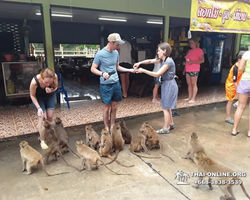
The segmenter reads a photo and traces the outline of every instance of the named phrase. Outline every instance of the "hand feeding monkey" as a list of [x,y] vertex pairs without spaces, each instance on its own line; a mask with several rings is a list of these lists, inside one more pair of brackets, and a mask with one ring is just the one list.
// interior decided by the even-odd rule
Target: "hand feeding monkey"
[[[224,166],[217,163],[211,159],[206,156],[203,152],[196,152],[198,153],[194,153],[194,161],[198,166],[199,173],[200,172],[206,172],[213,173],[211,172],[220,173],[229,173],[233,174],[235,172],[234,171]],[[234,186],[234,182],[238,181],[242,189],[242,190],[248,199],[250,199],[250,197],[248,193],[247,193],[242,181],[239,177],[231,176],[215,176],[217,177],[213,177],[213,179],[218,179],[218,181],[223,181],[226,183],[224,184],[218,184],[219,188],[220,188],[224,195],[219,198],[222,200],[234,200],[236,199],[233,192],[232,187]],[[199,188],[199,184],[198,183],[193,187],[198,189]],[[199,179],[201,182],[204,176],[200,176]],[[212,190],[212,186],[210,182],[209,186]],[[209,181],[211,181],[211,177],[209,177]]]
[[23,169],[22,170],[23,174],[28,175],[30,175],[32,172],[32,168],[38,168],[38,165],[41,164],[44,172],[49,176],[53,176],[57,175],[66,174],[70,172],[65,172],[53,174],[49,174],[46,169],[44,163],[42,155],[37,151],[29,145],[27,141],[21,141],[19,144],[20,150],[20,154],[21,156]]
[[144,123],[143,123],[140,129],[140,130],[146,137],[146,143],[148,147],[150,150],[154,148],[159,148],[161,149],[161,153],[162,155],[168,157],[171,161],[175,162],[174,161],[171,157],[166,154],[163,153],[164,149],[163,150],[162,140],[160,138],[159,134],[154,130],[152,126],[151,126],[146,122]]
[[86,134],[86,145],[91,147],[92,149],[97,150],[99,147],[100,141],[100,137],[92,127],[92,125],[87,125],[85,126]]
[[118,175],[129,175],[127,174],[122,174],[115,172],[106,166],[106,165],[101,159],[99,155],[96,151],[84,144],[82,140],[78,140],[77,142],[76,140],[76,148],[78,153],[82,158],[82,170],[86,169],[85,168],[90,171],[94,169],[98,169],[99,165],[98,161],[99,162],[100,162],[109,170],[114,173]]
[[186,159],[191,159],[193,162],[194,153],[201,152],[202,152],[206,155],[205,151],[201,144],[200,143],[199,138],[197,134],[198,133],[193,132],[191,135],[189,140],[188,141],[188,149],[186,155],[183,157],[181,158]]
[[[101,141],[99,151],[101,157],[107,157],[113,160],[115,158],[112,158],[111,154],[113,150],[113,143],[111,135],[110,135],[108,130],[106,129],[102,129],[101,134]],[[135,165],[127,166],[121,163],[116,159],[115,162],[120,165],[124,167],[132,167]]]

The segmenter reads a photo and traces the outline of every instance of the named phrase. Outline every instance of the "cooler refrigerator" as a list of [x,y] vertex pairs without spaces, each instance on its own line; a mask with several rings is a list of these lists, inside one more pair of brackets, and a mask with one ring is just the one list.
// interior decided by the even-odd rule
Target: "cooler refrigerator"
[[221,81],[222,73],[222,62],[224,50],[226,35],[227,34],[215,33],[209,33],[202,36],[201,45],[201,47],[202,49],[205,55],[206,53],[210,64],[210,74],[211,72],[210,79],[210,83],[216,83]]

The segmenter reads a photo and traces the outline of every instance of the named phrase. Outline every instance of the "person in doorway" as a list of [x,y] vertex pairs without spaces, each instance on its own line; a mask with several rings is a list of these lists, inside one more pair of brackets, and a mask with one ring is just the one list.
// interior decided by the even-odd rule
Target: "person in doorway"
[[[238,96],[238,106],[236,111],[234,115],[234,126],[231,134],[232,136],[236,136],[239,132],[237,129],[244,110],[247,104],[249,98],[250,92],[250,51],[246,51],[243,55],[239,65],[238,70],[240,72],[244,71],[242,75],[241,79],[237,88]],[[249,129],[247,135],[247,137],[250,137],[250,118],[249,120]]]
[[188,53],[185,57],[186,60],[186,64],[183,73],[183,75],[186,75],[186,79],[188,87],[188,98],[184,99],[190,102],[188,103],[195,103],[195,99],[198,91],[197,82],[198,77],[200,69],[200,64],[203,63],[204,63],[204,55],[202,49],[199,48],[198,45],[199,40],[197,38],[193,38],[189,40],[190,48],[191,48]]
[[[161,84],[160,85],[160,81],[159,78],[161,77],[154,77],[155,83],[153,91],[153,97],[152,102],[155,103],[160,103],[160,99],[158,93],[159,88]],[[154,66],[153,72],[155,72],[159,71],[159,70],[161,67],[161,63],[155,63]],[[156,57],[157,59],[157,56]]]
[[[119,49],[117,49],[119,53],[119,60],[120,64],[119,65],[123,67],[128,69],[132,69],[132,59],[131,55],[132,47],[130,43],[126,40],[123,39],[123,40],[125,43],[123,45],[119,46]],[[121,82],[122,92],[122,96],[125,98],[127,98],[128,94],[128,91],[130,83],[130,79],[129,72],[118,72],[120,76]]]
[[[91,72],[99,76],[100,76],[100,93],[103,104],[104,102],[103,113],[103,119],[105,127],[108,131],[112,131],[112,129],[115,123],[116,115],[118,104],[118,102],[122,100],[122,94],[121,87],[118,76],[117,71],[124,72],[134,72],[133,68],[129,69],[119,66],[119,54],[117,49],[119,49],[119,45],[123,45],[125,41],[123,41],[118,33],[113,33],[108,36],[108,42],[106,46],[97,53],[94,59],[93,63],[91,67]],[[109,124],[109,118],[110,120],[110,127]]]
[[[40,135],[41,137],[41,132],[43,120],[44,118],[51,122],[52,122],[54,114],[55,104],[54,92],[57,90],[58,84],[58,78],[54,71],[48,68],[45,68],[37,75],[31,80],[30,87],[30,96],[33,103],[36,109],[38,117],[38,124],[37,128]],[[44,141],[45,140],[41,140],[41,146],[44,150],[48,148]]]
[[226,106],[226,112],[227,116],[226,117],[225,122],[232,124],[234,124],[234,120],[231,117],[231,109],[233,105],[233,102],[237,96],[237,87],[239,83],[243,72],[238,72],[238,67],[243,54],[242,52],[237,55],[237,57],[238,61],[232,66],[228,75],[228,77],[225,84],[226,96],[226,100],[227,98],[228,102]]
[[[157,56],[157,58],[153,59],[145,60],[134,64],[134,67],[137,71],[137,73],[145,73],[149,75],[154,77],[158,77],[161,76],[162,78],[161,89],[161,102],[164,115],[164,126],[162,129],[158,130],[157,129],[157,133],[162,134],[168,134],[171,130],[175,128],[174,121],[173,123],[172,113],[171,109],[175,109],[177,106],[178,87],[175,78],[176,69],[175,64],[173,60],[170,56],[171,52],[171,47],[167,42],[166,44],[165,42],[158,45]],[[157,72],[153,72],[142,68],[137,68],[142,64],[153,64],[156,63],[161,63],[161,67]]]

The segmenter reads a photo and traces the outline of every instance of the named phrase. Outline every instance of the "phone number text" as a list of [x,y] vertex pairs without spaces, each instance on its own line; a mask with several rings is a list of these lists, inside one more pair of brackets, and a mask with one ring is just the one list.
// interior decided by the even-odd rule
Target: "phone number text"
[[202,185],[209,185],[207,184],[216,185],[223,185],[227,184],[234,185],[240,185],[242,184],[242,180],[209,180],[211,181],[205,180],[197,180],[196,179],[195,184]]

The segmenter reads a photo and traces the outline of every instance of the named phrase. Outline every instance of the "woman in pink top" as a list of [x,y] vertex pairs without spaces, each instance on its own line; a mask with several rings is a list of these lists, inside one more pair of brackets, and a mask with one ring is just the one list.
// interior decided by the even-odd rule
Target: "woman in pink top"
[[188,86],[188,98],[184,100],[188,100],[190,104],[191,103],[195,103],[195,99],[198,91],[197,82],[198,77],[200,69],[200,64],[203,63],[204,63],[204,55],[202,49],[198,48],[198,44],[199,40],[197,39],[193,39],[193,38],[189,40],[190,48],[191,48],[185,58],[186,59],[186,63],[185,68],[183,72],[183,75],[187,74],[186,75],[186,79]]

